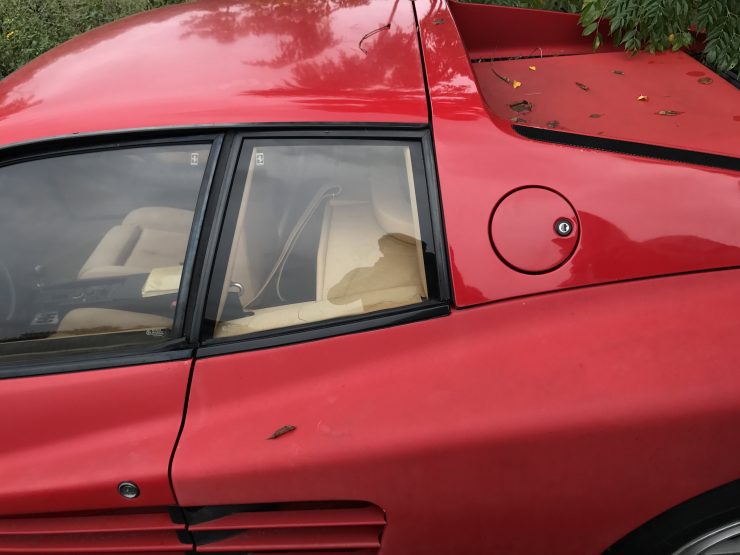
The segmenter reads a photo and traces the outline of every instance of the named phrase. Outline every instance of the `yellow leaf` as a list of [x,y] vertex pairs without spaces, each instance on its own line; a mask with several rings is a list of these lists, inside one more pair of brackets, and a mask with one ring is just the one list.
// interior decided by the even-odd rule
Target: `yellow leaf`
[[11,31],[6,34],[6,39],[9,40],[15,35],[15,31]]
[[529,68],[531,71],[535,71],[537,70],[536,66],[529,66]]
[[516,89],[522,86],[522,83],[516,80],[515,79],[512,83],[512,87],[515,89]]
[[668,40],[670,44],[674,44],[675,38],[675,36],[672,32],[669,36],[668,34]]
[[639,95],[637,99],[638,101],[642,101],[644,102],[648,101],[648,96],[644,95]]

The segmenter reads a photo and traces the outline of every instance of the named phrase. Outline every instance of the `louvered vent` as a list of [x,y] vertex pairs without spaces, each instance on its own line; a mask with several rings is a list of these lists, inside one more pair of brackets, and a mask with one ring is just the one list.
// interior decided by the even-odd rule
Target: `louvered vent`
[[50,554],[90,554],[113,553],[118,555],[141,554],[153,555],[162,553],[175,554],[192,553],[192,546],[183,536],[185,525],[175,523],[166,509],[135,512],[116,512],[54,515],[11,518],[0,518],[0,554],[18,555],[28,553],[43,555]]
[[299,504],[276,504],[272,505],[212,507],[186,511],[189,532],[194,541],[197,553],[279,553],[283,555],[321,555],[329,551],[333,555],[349,554],[356,555],[375,555],[380,547],[380,540],[385,524],[385,515],[378,506],[362,503]]

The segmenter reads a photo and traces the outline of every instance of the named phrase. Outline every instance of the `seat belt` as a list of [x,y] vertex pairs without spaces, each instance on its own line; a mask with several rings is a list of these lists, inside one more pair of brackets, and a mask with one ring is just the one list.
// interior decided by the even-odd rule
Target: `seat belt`
[[280,301],[285,301],[280,290],[280,284],[283,270],[288,259],[303,231],[316,212],[323,204],[327,200],[335,197],[342,192],[341,186],[334,186],[324,185],[317,191],[300,216],[288,237],[279,256],[261,288],[257,292],[248,302],[243,305],[243,310],[247,310],[249,306],[255,302],[265,291],[274,278],[277,276],[276,287],[276,292]]

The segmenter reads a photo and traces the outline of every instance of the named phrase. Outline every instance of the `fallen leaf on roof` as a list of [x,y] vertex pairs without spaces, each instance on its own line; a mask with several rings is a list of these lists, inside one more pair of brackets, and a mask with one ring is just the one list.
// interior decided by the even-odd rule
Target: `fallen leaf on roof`
[[713,79],[709,77],[703,77],[699,79],[698,78],[698,83],[705,85],[708,85],[713,83]]
[[657,111],[657,115],[666,116],[676,116],[681,114],[682,112],[675,111],[671,110],[662,110],[658,112]]
[[547,121],[547,127],[553,129],[559,127],[560,124],[558,120]]
[[515,80],[512,82],[512,86],[515,90],[516,89],[522,86],[522,83],[519,81]]
[[528,113],[532,111],[533,106],[528,100],[523,100],[509,105],[510,108],[516,112],[521,113]]
[[621,70],[613,70],[613,73],[616,75],[624,75],[624,72]]
[[532,65],[533,66],[529,66],[529,70],[534,71],[538,70],[537,69],[536,66]]
[[295,431],[296,427],[292,425],[285,425],[280,428],[271,434],[267,439],[272,440],[276,439],[290,432]]
[[526,123],[528,122],[524,119],[518,116],[511,118],[511,121],[514,123]]
[[649,100],[648,96],[644,95],[641,95],[637,97],[637,100],[640,101],[646,102]]
[[601,118],[602,116],[602,114],[599,114],[596,113],[592,114],[588,117],[596,119],[597,118]]
[[581,89],[585,91],[589,91],[590,89],[588,86],[582,83],[578,82],[574,83]]

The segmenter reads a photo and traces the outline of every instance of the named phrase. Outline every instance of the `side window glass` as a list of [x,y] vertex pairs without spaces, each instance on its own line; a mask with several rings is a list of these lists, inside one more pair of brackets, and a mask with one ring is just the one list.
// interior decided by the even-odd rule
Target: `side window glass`
[[234,234],[219,256],[224,266],[215,276],[210,303],[214,337],[231,337],[423,303],[429,296],[424,253],[428,206],[421,212],[419,198],[427,199],[423,171],[414,171],[412,144],[394,143],[363,143],[333,144],[305,141],[301,144],[276,143],[245,144],[232,195],[230,213]]
[[210,150],[210,144],[183,144],[127,148],[63,155],[0,167],[0,354],[56,350],[61,339],[73,337],[92,337],[96,345],[163,341],[170,338],[194,212]]

